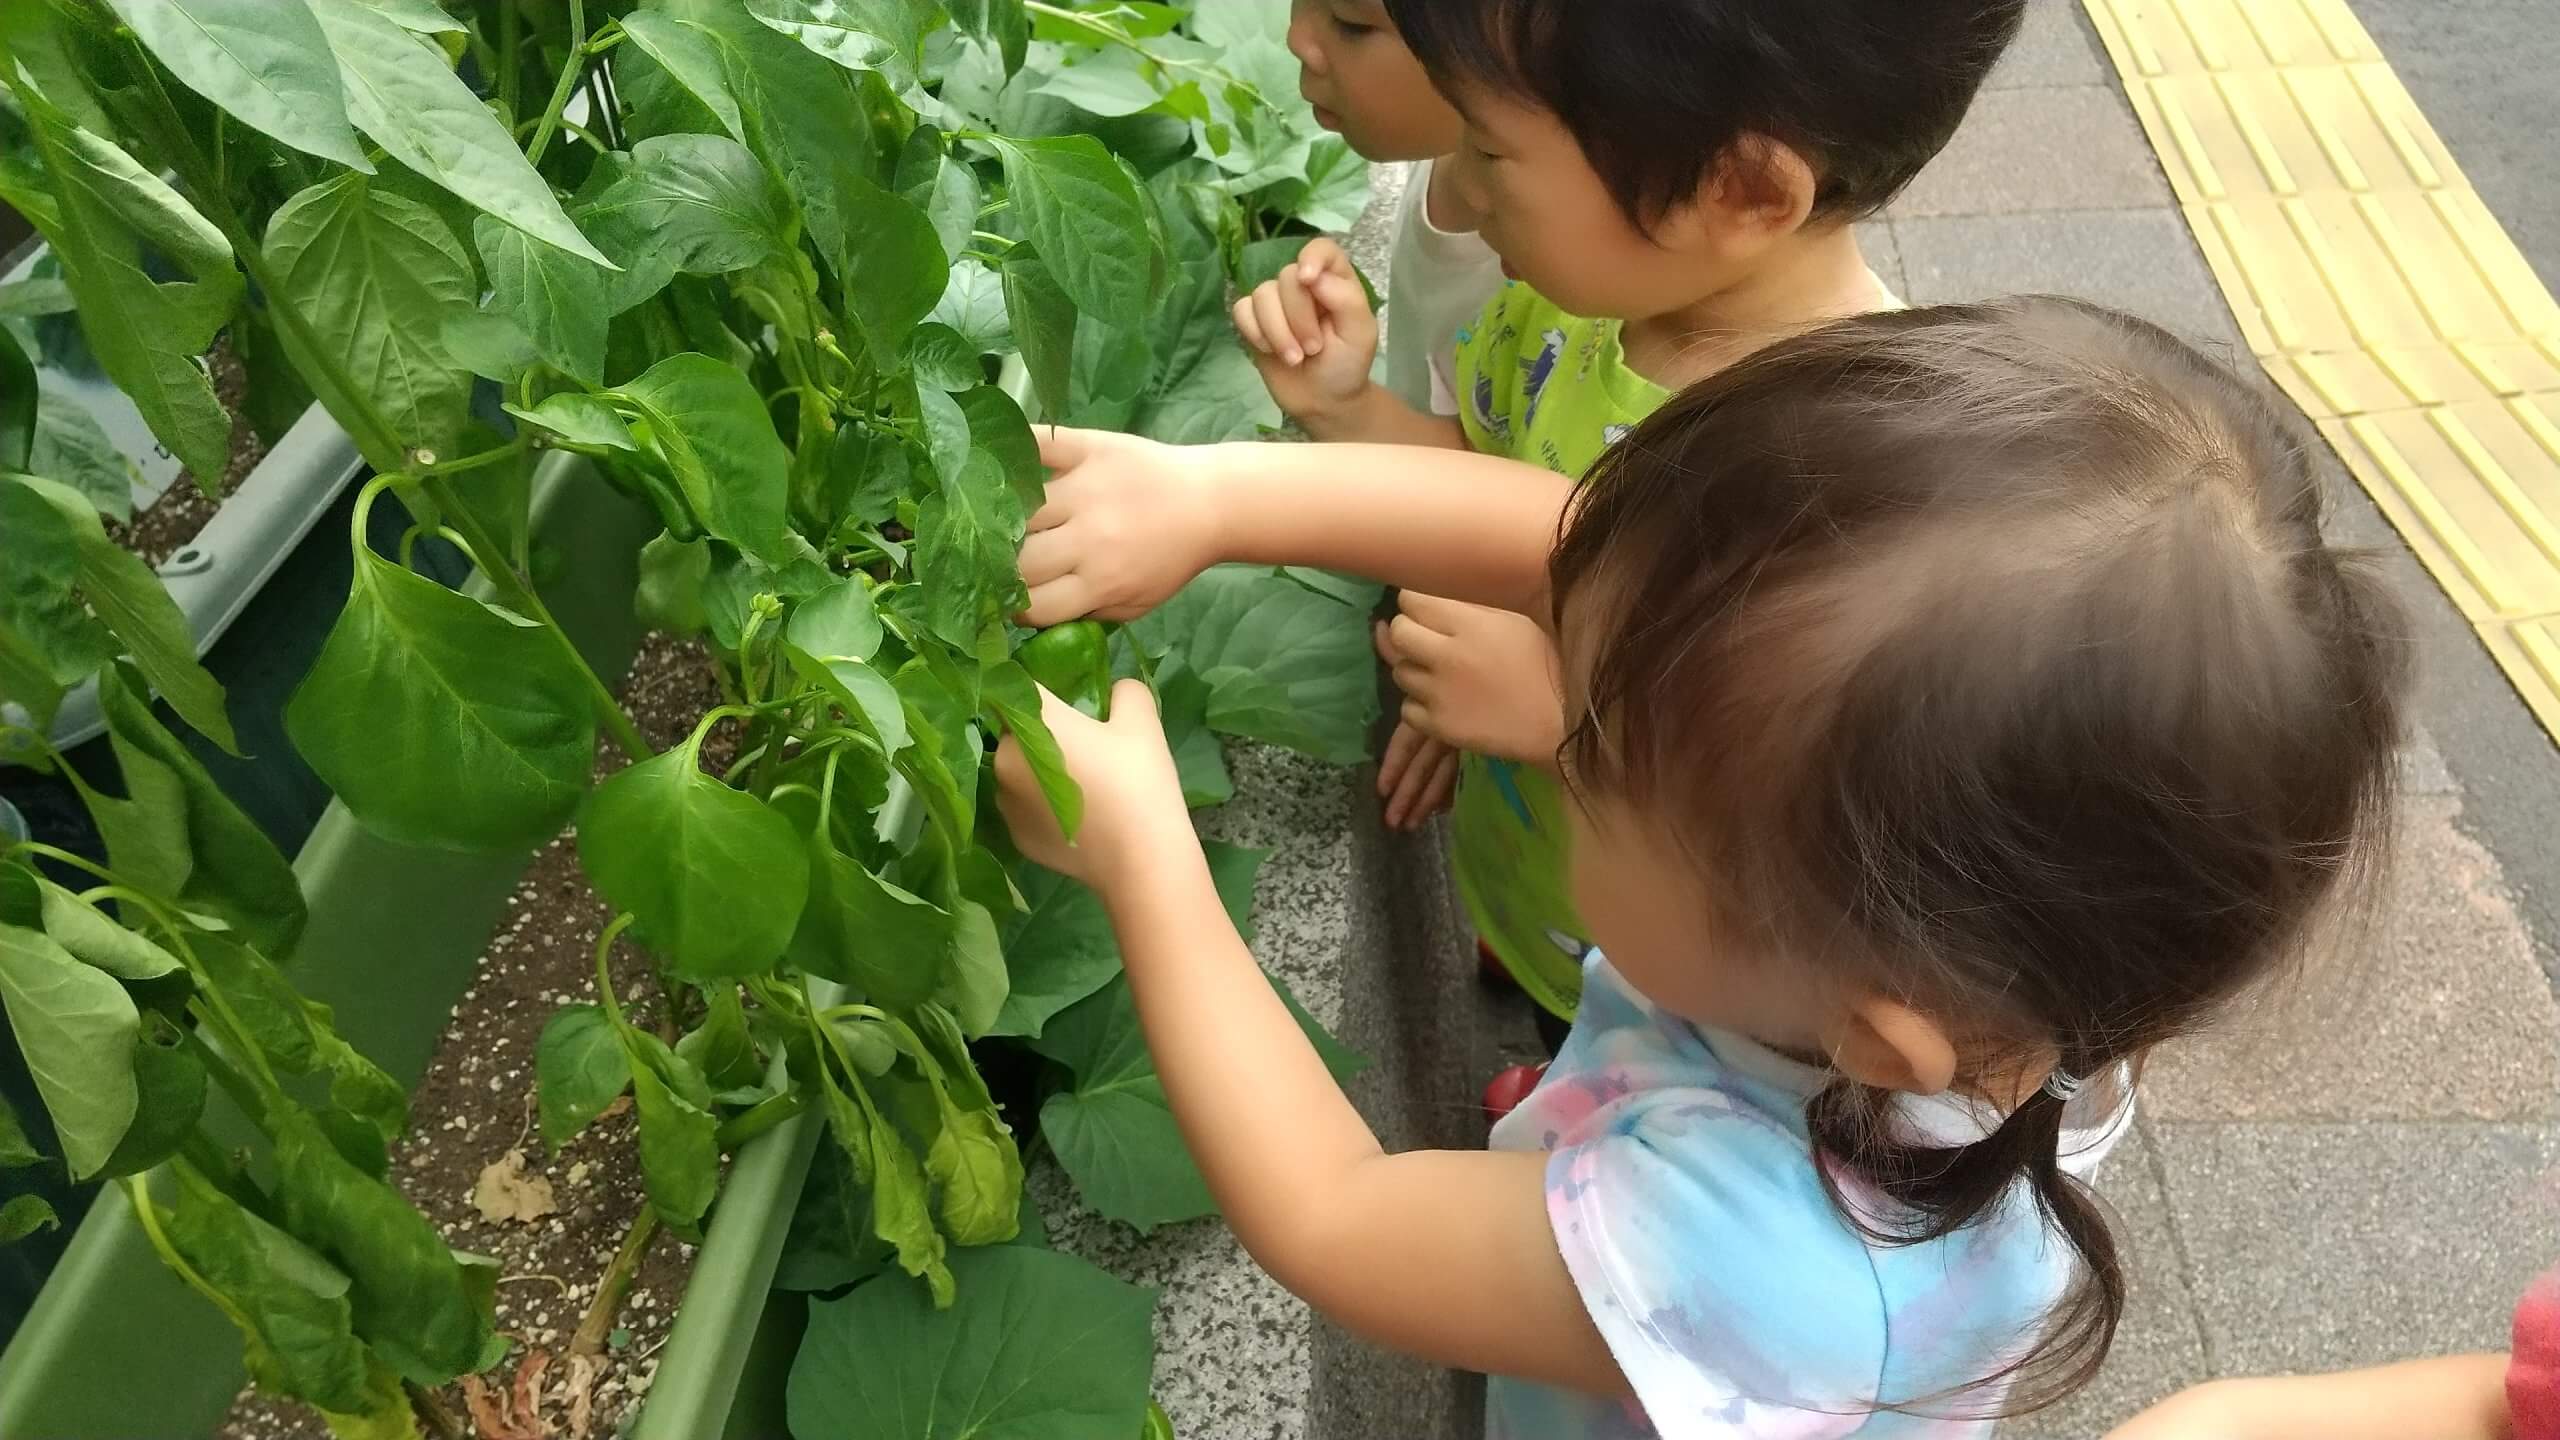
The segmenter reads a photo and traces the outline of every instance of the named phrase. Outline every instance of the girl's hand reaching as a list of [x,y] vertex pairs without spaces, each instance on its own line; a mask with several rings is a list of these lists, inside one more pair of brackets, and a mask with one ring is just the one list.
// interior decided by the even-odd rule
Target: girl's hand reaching
[[1404,697],[1403,725],[1458,750],[1550,767],[1564,739],[1560,668],[1553,643],[1538,624],[1523,615],[1406,590],[1400,597],[1398,618],[1381,628],[1376,643]]
[[1035,863],[1083,882],[1107,898],[1145,872],[1151,857],[1186,856],[1196,861],[1198,849],[1174,760],[1167,745],[1153,694],[1143,682],[1125,679],[1114,688],[1108,723],[1087,716],[1043,689],[1043,715],[1084,798],[1083,820],[1074,843],[1066,841],[1017,740],[1008,735],[997,754],[998,802],[1017,847]]
[[1310,242],[1293,263],[1237,302],[1232,313],[1236,327],[1268,390],[1283,412],[1316,433],[1336,417],[1357,409],[1368,396],[1379,339],[1378,324],[1356,270],[1340,245],[1327,237]]
[[1030,519],[1019,565],[1030,596],[1023,623],[1043,627],[1087,616],[1126,621],[1145,615],[1222,556],[1220,498],[1210,468],[1220,447],[1180,447],[1117,433],[1036,426],[1042,464],[1051,469],[1046,502]]

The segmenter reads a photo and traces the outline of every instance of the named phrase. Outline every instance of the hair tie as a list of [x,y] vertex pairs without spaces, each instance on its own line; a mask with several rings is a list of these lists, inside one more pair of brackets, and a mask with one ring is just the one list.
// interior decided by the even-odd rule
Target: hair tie
[[2085,1088],[2086,1080],[2057,1068],[2049,1076],[2042,1088],[2042,1093],[2066,1104],[2076,1099]]

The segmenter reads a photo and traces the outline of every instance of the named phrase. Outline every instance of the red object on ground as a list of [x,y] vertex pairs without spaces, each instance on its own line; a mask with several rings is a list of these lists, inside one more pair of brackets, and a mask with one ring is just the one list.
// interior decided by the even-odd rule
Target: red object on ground
[[1499,1122],[1527,1098],[1542,1080],[1548,1068],[1546,1061],[1537,1064],[1513,1066],[1497,1074],[1486,1086],[1482,1096],[1482,1104],[1489,1123]]
[[2507,1380],[2508,1398],[2516,1440],[2560,1440],[2560,1267],[2545,1273],[2527,1291],[2514,1319],[2511,1363]]
[[1476,950],[1479,958],[1480,978],[1486,983],[1498,989],[1515,990],[1519,988],[1518,983],[1506,965],[1484,940],[1480,939],[1476,943]]

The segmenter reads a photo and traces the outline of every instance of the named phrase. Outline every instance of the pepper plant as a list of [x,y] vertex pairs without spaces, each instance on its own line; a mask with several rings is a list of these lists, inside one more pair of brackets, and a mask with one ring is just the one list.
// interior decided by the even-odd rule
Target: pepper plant
[[[858,1225],[935,1307],[955,1298],[949,1248],[1006,1241],[1019,1227],[1022,1156],[969,1048],[989,1035],[1023,1036],[1067,1071],[1042,1128],[1105,1211],[1144,1225],[1206,1209],[1166,1119],[1119,1110],[1149,1082],[1111,954],[1038,924],[1067,883],[1013,863],[980,787],[988,736],[1015,733],[1070,831],[1081,801],[1042,723],[1034,670],[1090,682],[1105,653],[1096,633],[1024,637],[1014,553],[1043,489],[1030,412],[1194,441],[1251,435],[1279,419],[1222,324],[1229,284],[1358,209],[1360,167],[1305,117],[1273,0],[1076,5],[976,0],[19,0],[0,9],[0,195],[41,229],[98,362],[199,481],[221,474],[229,420],[198,357],[226,333],[267,405],[310,396],[346,429],[374,473],[356,500],[350,595],[284,718],[295,747],[365,826],[419,847],[517,854],[577,823],[580,861],[619,917],[598,940],[597,996],[554,1017],[539,1051],[541,1126],[555,1145],[631,1094],[650,1205],[641,1222],[698,1237],[728,1148],[797,1112],[823,1117]],[[232,744],[220,686],[194,662],[182,617],[73,488],[33,474],[39,411],[22,357],[0,336],[0,692],[33,720],[17,746],[69,772],[40,734],[69,687],[98,680],[126,793],[78,784],[108,845],[106,864],[27,844],[0,866],[0,990],[74,1176],[121,1176],[155,1246],[243,1329],[259,1384],[320,1408],[342,1434],[412,1434],[417,1396],[492,1359],[488,1267],[451,1251],[382,1177],[405,1100],[287,981],[302,906],[288,867],[153,715],[151,695],[215,744]],[[1315,575],[1225,570],[1117,646],[1162,686],[1196,800],[1228,793],[1213,731],[1355,758],[1368,712],[1363,597]],[[728,694],[682,743],[656,753],[543,604],[528,536],[529,477],[544,454],[584,456],[664,526],[641,558],[648,618],[711,639]],[[673,1043],[629,1019],[601,958],[627,932],[653,959],[685,1029]],[[207,1085],[222,1088],[274,1146],[272,1174],[218,1148],[198,1127]],[[410,568],[412,544],[459,546],[486,590],[451,590]],[[364,539],[385,502],[416,522],[395,554]],[[1110,1169],[1138,1128],[1163,1175]],[[737,760],[714,775],[702,755],[717,728],[735,730]],[[35,1158],[13,1117],[0,1117],[0,1164]],[[631,763],[591,785],[600,736]]]

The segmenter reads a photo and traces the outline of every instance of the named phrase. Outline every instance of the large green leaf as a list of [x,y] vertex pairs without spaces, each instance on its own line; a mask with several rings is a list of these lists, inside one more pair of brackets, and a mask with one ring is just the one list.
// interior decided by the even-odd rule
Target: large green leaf
[[581,211],[580,218],[630,271],[617,286],[613,308],[617,313],[655,294],[673,273],[720,275],[757,266],[787,252],[791,227],[790,201],[750,150],[725,136],[678,134],[652,137],[637,143],[622,174]]
[[165,1233],[176,1250],[248,1328],[250,1368],[262,1387],[330,1411],[352,1413],[367,1405],[369,1361],[363,1344],[354,1334],[349,1278],[300,1241],[243,1208],[187,1165],[176,1167],[176,1198],[165,1217]]
[[1366,758],[1368,734],[1378,706],[1368,606],[1341,603],[1274,570],[1228,564],[1208,571],[1130,629],[1152,654],[1177,653],[1210,687],[1208,722],[1220,732],[1286,746],[1336,763],[1355,764]]
[[473,239],[491,289],[490,310],[516,322],[542,359],[570,377],[588,385],[601,385],[613,277],[589,261],[497,220],[482,216],[474,224]]
[[[296,307],[325,352],[305,359],[309,374],[346,377],[390,429],[400,452],[366,454],[377,470],[402,470],[415,449],[450,455],[464,422],[472,377],[453,356],[442,337],[449,317],[471,312],[480,293],[470,257],[437,212],[361,176],[347,174],[300,192],[275,214],[264,247],[285,288],[280,301]],[[370,438],[364,426],[348,425],[359,438]]]
[[981,676],[983,701],[1018,744],[1063,835],[1072,844],[1081,825],[1084,802],[1081,787],[1069,771],[1062,752],[1046,722],[1041,688],[1024,667],[1010,659],[984,666]]
[[309,674],[286,706],[285,726],[298,751],[366,827],[406,843],[463,851],[504,853],[538,846],[566,825],[587,789],[597,725],[580,672],[545,629],[437,584],[367,550],[357,554],[351,593]]
[[847,308],[869,346],[874,361],[885,370],[896,368],[901,347],[917,325],[931,313],[950,282],[950,265],[934,225],[921,209],[894,193],[854,176],[847,180],[847,197],[857,205],[864,220],[848,234],[843,251],[836,258]]
[[78,582],[81,550],[71,522],[32,488],[0,478],[0,529],[7,532],[10,543],[0,546],[0,695],[25,706],[39,725],[49,725],[66,689],[94,674],[117,654],[117,642],[80,599]]
[[957,936],[958,920],[951,913],[871,872],[859,860],[845,855],[813,820],[810,836],[809,896],[789,945],[789,958],[799,969],[850,985],[871,1003],[897,1011],[907,1011],[933,998]]
[[536,1061],[541,1129],[546,1144],[555,1150],[584,1129],[632,1085],[632,1070],[618,1031],[598,1006],[582,1004],[563,1007],[548,1020],[538,1043]]
[[220,918],[242,939],[272,957],[290,956],[307,916],[299,885],[289,864],[264,832],[226,796],[186,747],[159,723],[129,670],[118,664],[101,673],[99,694],[126,797],[95,796],[91,809],[108,848],[111,866],[124,880],[192,912]]
[[1017,247],[1004,257],[1000,278],[1011,338],[1017,345],[1044,416],[1054,422],[1071,412],[1080,317],[1075,303],[1061,287],[1050,266],[1030,247]]
[[1154,356],[1153,377],[1127,420],[1129,429],[1169,443],[1198,444],[1256,437],[1265,427],[1277,427],[1283,419],[1243,345],[1236,343],[1229,317],[1227,267],[1216,238],[1189,215],[1169,170],[1153,182],[1160,209],[1169,216],[1168,233],[1171,261],[1167,290],[1147,329]]
[[134,468],[86,407],[47,388],[39,398],[31,453],[24,468],[29,473],[57,481],[79,492],[104,518],[123,522],[131,520]]
[[1005,480],[1001,463],[987,451],[973,451],[959,475],[924,500],[919,511],[915,566],[924,591],[925,619],[935,634],[961,653],[970,653],[985,626],[1008,613],[1022,585],[1016,556],[1024,522],[1018,503]]
[[1010,1132],[992,1105],[961,1106],[940,1086],[934,1092],[942,1124],[926,1148],[926,1171],[939,1190],[939,1217],[943,1229],[959,1246],[997,1245],[1014,1238],[1019,1230],[1024,1172],[1019,1150]]
[[[1147,1233],[1159,1226],[1215,1213],[1215,1203],[1185,1146],[1146,1048],[1135,1005],[1125,977],[1116,977],[1103,990],[1052,1018],[1032,1048],[1065,1066],[1074,1077],[1072,1086],[1049,1097],[1041,1110],[1041,1133],[1086,1200],[1101,1214]],[[1274,986],[1337,1079],[1347,1079],[1367,1063],[1332,1040],[1275,979]]]
[[[1026,861],[1016,868],[1014,880],[1028,907],[1004,917],[1001,934],[1012,986],[992,1035],[1039,1037],[1051,1017],[1097,992],[1121,972],[1121,956],[1109,918],[1097,896],[1084,885]],[[1202,846],[1230,918],[1248,938],[1252,935],[1251,915],[1255,878],[1267,852],[1210,841]]]
[[[31,557],[71,555],[67,575],[54,566],[7,567],[11,590],[35,602],[26,618],[58,625],[67,620],[68,595],[42,593],[38,585],[48,573],[54,581],[67,580],[148,681],[188,723],[230,753],[239,753],[220,685],[196,660],[194,638],[184,615],[146,564],[107,536],[93,506],[68,486],[30,476],[0,477],[0,524]],[[54,631],[60,643],[74,645],[68,654],[96,654],[85,642],[73,643],[76,631]]]
[[[963,1250],[950,1258],[958,1300],[940,1311],[915,1286],[881,1283],[861,1285],[839,1300],[816,1302],[787,1390],[792,1433],[846,1440],[1127,1440],[1142,1430],[1153,1363],[1153,1292],[1118,1281],[1083,1260],[1054,1251],[1016,1245]],[[903,1363],[881,1364],[884,1354],[907,1357]]]
[[[1010,195],[1031,244],[1077,310],[1107,325],[1135,329],[1149,311],[1157,257],[1144,197],[1119,160],[1092,137],[1079,135],[1020,141],[997,138]],[[1018,311],[1014,320],[1019,334],[1023,319]]]
[[393,1368],[416,1384],[435,1386],[480,1368],[491,1330],[486,1297],[431,1224],[390,1185],[346,1162],[308,1116],[287,1106],[267,1116],[287,1229],[322,1250],[349,1278],[354,1325]]
[[939,19],[939,8],[928,0],[745,0],[748,11],[770,28],[795,40],[813,52],[848,69],[879,72],[903,90],[913,84],[926,33]]
[[635,39],[773,172],[806,217],[809,232],[824,256],[842,252],[855,210],[845,195],[846,177],[868,178],[876,172],[868,118],[852,93],[851,76],[758,21],[732,0],[652,0],[624,23]]
[[684,745],[630,767],[597,787],[579,824],[579,854],[598,891],[616,907],[636,915],[639,936],[665,956],[674,972],[689,981],[738,977],[770,970],[791,938],[808,892],[808,854],[789,822],[769,805],[700,772],[696,746]]
[[599,263],[610,263],[567,216],[546,180],[529,163],[504,124],[455,73],[442,50],[359,0],[327,0],[315,8],[339,67],[349,119],[395,159],[468,204],[559,247]]
[[246,124],[295,149],[371,173],[349,123],[337,66],[322,28],[302,0],[108,0],[113,9],[160,62],[184,84]]
[[[232,313],[244,287],[228,241],[175,191],[115,144],[76,125],[52,104],[22,88],[20,95],[58,205],[47,233],[77,301],[83,333],[100,363],[165,445],[210,493],[227,467],[231,423],[199,358]],[[145,249],[189,278],[162,282],[144,268]]]
[[158,979],[181,969],[180,962],[162,947],[136,931],[119,924],[70,891],[38,876],[34,879],[44,931],[74,957],[121,980],[144,981]]
[[84,1179],[105,1167],[136,1117],[139,1102],[133,1059],[140,1032],[140,1014],[120,983],[86,964],[41,932],[0,924],[0,996],[19,1047],[47,1109],[73,1179]]
[[648,425],[650,443],[676,480],[696,520],[709,534],[776,563],[784,561],[790,458],[752,381],[736,369],[702,354],[679,354],[663,360],[606,397]]

